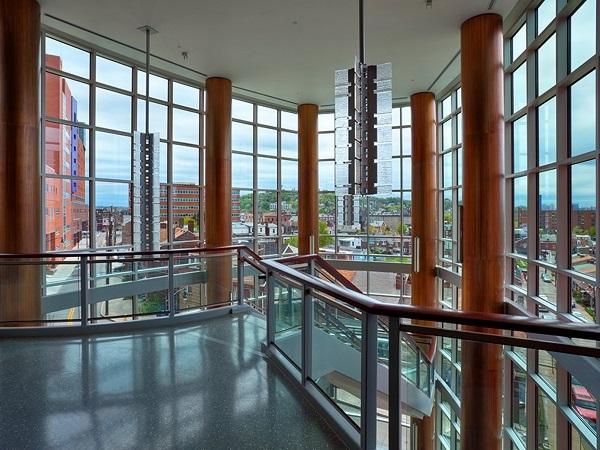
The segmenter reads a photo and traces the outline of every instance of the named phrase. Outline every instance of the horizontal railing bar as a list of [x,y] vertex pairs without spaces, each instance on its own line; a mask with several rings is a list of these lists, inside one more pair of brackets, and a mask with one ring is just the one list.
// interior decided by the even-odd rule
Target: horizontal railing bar
[[103,256],[104,257],[127,256],[144,256],[177,254],[194,253],[213,253],[242,250],[260,259],[260,257],[243,245],[230,245],[232,246],[210,247],[204,247],[180,249],[166,249],[154,251],[139,251],[117,252],[92,252],[62,253],[0,253],[0,259],[23,258],[70,258],[68,257],[80,258],[84,256],[91,257]]
[[268,260],[261,261],[269,270],[283,274],[287,277],[303,284],[308,288],[319,290],[367,313],[385,316],[449,323],[485,328],[516,331],[594,340],[600,341],[600,326],[584,324],[568,323],[543,319],[533,319],[525,317],[518,317],[499,314],[466,312],[379,302],[361,293],[354,292],[294,270],[276,261]]
[[569,354],[574,354],[596,358],[600,358],[600,347],[591,347],[566,343],[527,338],[522,338],[491,333],[462,330],[455,330],[443,328],[422,326],[406,324],[401,324],[403,330],[423,334],[430,334],[436,336],[454,338],[469,341],[473,341],[492,344],[504,345]]

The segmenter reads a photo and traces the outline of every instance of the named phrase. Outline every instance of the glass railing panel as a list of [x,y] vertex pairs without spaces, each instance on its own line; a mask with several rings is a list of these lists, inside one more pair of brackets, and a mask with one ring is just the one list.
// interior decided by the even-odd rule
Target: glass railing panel
[[206,258],[193,254],[188,255],[173,255],[173,286],[174,290],[173,295],[174,299],[175,313],[187,312],[201,309],[206,303],[206,285],[207,279],[206,262]]
[[263,273],[247,263],[244,263],[243,276],[243,294],[244,303],[249,305],[258,311],[264,314],[266,310],[266,278]]
[[216,254],[208,253],[203,256],[206,266],[206,299],[205,306],[211,308],[230,304],[234,301],[236,294],[233,293],[237,290],[237,256],[236,252],[225,252]]
[[[0,309],[0,326],[33,326],[79,325],[80,315],[80,270],[78,261],[66,261],[53,258],[41,259],[29,259],[17,258],[0,260],[0,299],[1,303],[12,307]],[[53,284],[49,292],[44,281],[49,277],[53,280]]]
[[328,398],[340,408],[349,420],[360,427],[361,387],[361,348],[362,338],[355,330],[361,330],[362,323],[360,314],[347,308],[338,307],[332,302],[322,297],[313,297],[313,304],[312,357],[312,378]]
[[274,277],[272,281],[273,283],[274,297],[273,301],[275,320],[275,343],[283,352],[297,367],[301,366],[302,328],[302,313],[303,291],[302,287],[281,278]]
[[416,349],[406,343],[406,341],[402,340],[401,352],[402,366],[402,376],[413,384],[417,384],[418,358],[418,354]]

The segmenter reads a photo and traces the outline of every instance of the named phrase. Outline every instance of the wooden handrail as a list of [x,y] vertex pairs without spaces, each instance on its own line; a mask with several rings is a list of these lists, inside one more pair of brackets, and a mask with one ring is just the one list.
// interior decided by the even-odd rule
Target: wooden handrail
[[146,256],[176,254],[203,253],[214,253],[238,250],[244,251],[259,259],[261,257],[244,245],[230,245],[232,246],[210,247],[194,247],[182,249],[166,249],[154,251],[100,252],[46,253],[0,253],[0,259],[8,259],[61,258],[74,257],[79,258],[84,256],[91,257],[103,257],[118,256],[122,257],[133,256]]

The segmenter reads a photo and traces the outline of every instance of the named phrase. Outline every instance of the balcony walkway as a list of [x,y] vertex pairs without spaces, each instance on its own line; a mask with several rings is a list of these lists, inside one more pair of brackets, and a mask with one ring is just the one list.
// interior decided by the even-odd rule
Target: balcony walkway
[[0,448],[39,449],[130,449],[137,448],[252,449],[311,449],[344,448],[340,441],[293,387],[261,352],[266,333],[264,320],[253,314],[237,314],[200,322],[192,326],[120,334],[70,338],[0,339]]

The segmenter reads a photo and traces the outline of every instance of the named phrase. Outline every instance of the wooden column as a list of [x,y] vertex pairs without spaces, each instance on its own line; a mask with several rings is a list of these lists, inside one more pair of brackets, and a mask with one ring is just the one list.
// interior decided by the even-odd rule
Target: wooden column
[[[437,306],[437,282],[435,273],[436,261],[436,246],[438,215],[437,206],[436,102],[434,94],[430,92],[422,92],[411,95],[412,137],[412,235],[419,248],[413,248],[413,257],[419,256],[418,260],[413,265],[413,271],[411,275],[411,290],[412,304],[420,306],[433,307]],[[434,415],[415,421],[417,428],[417,441],[419,450],[433,450],[434,446]],[[421,346],[427,352],[429,343],[423,342]]]
[[[501,313],[503,309],[505,204],[504,199],[504,137],[503,106],[503,26],[501,16],[494,14],[484,14],[469,19],[461,25],[461,61],[464,165],[463,174],[463,252],[462,302],[464,311],[495,313]],[[501,439],[501,390],[502,355],[500,346],[470,343],[465,341],[462,345],[462,356],[461,447],[467,450],[500,449]]]
[[[0,252],[37,253],[41,251],[42,232],[41,227],[41,188],[39,134],[39,90],[40,8],[35,0],[0,0]],[[0,266],[0,320],[12,320],[19,321],[40,319],[41,309],[41,283],[39,267],[31,266]]]
[[[313,104],[303,104],[298,106],[298,138],[299,160],[298,168],[299,172],[299,202],[298,206],[299,214],[299,254],[317,253],[319,249],[318,194],[318,106]],[[311,235],[314,240],[314,248],[311,249]]]
[[[216,77],[207,79],[206,84],[207,101],[206,114],[205,203],[206,243],[207,247],[215,247],[231,245],[232,241],[231,198],[231,111],[232,93],[231,80]],[[229,301],[232,288],[232,258],[228,256],[209,258],[207,266],[208,279],[207,290],[207,304],[215,304]]]

